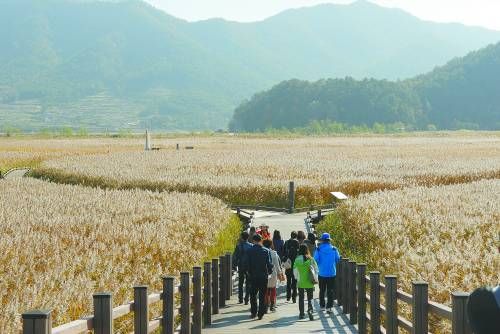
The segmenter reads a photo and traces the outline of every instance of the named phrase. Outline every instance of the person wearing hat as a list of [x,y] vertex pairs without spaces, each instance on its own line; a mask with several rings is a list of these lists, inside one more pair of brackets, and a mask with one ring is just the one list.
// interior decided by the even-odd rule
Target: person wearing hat
[[262,239],[264,240],[268,239],[271,240],[271,235],[269,231],[269,227],[266,223],[262,223],[259,227],[259,230],[256,232],[261,235]]
[[[327,310],[328,313],[332,313],[333,302],[334,298],[335,288],[336,266],[340,260],[340,256],[337,248],[331,245],[331,239],[329,233],[323,233],[319,241],[320,243],[314,255],[314,258],[317,263],[319,269],[319,273],[318,277],[319,281],[319,287],[320,291],[319,296],[320,307]],[[327,298],[325,305],[325,293]]]

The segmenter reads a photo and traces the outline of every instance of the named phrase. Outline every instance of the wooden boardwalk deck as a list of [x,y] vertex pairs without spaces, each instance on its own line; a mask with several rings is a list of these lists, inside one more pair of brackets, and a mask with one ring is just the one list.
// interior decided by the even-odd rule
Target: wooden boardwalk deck
[[[226,307],[220,309],[220,314],[212,316],[212,326],[204,329],[203,333],[212,334],[220,333],[222,334],[251,332],[252,333],[285,333],[289,334],[300,333],[357,333],[356,327],[350,325],[347,317],[343,315],[337,307],[332,315],[320,310],[319,304],[317,299],[319,291],[316,286],[313,304],[315,311],[314,315],[315,320],[311,321],[307,318],[303,320],[299,320],[298,315],[298,304],[287,302],[284,293],[284,287],[280,287],[278,291],[277,312],[266,314],[262,320],[250,319],[249,305],[245,305],[237,304],[237,296],[234,294],[232,299],[228,302]],[[288,239],[291,231],[296,230],[307,230],[304,221],[306,216],[304,213],[292,215],[277,213],[256,212],[253,225],[258,226],[263,222],[267,223],[270,227],[271,232],[277,229],[281,231],[283,239]]]

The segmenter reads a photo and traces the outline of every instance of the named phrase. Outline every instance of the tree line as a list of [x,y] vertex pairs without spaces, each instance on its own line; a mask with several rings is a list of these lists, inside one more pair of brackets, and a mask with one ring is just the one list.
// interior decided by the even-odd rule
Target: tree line
[[314,121],[324,121],[328,124],[343,124],[347,126],[365,126],[370,128],[377,124],[400,124],[406,129],[424,130],[431,129],[473,129],[500,130],[500,96],[498,89],[500,85],[500,42],[461,58],[454,59],[444,66],[437,68],[431,72],[414,78],[402,81],[393,81],[370,79],[358,80],[348,77],[341,79],[326,79],[313,82],[294,80],[284,81],[267,91],[256,94],[249,100],[244,101],[235,111],[229,128],[233,131],[263,131],[271,129],[289,129],[306,127]]

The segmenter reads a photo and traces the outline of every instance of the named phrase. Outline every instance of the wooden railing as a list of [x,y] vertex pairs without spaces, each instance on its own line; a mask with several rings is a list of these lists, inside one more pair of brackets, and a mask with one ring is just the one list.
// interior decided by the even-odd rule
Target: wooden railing
[[252,222],[254,217],[254,212],[250,212],[252,211],[245,210],[239,207],[238,207],[234,210],[236,210],[236,214],[237,214],[240,220],[244,226],[244,229],[248,227]]
[[[22,314],[23,328],[22,334],[77,334],[91,331],[95,334],[113,334],[113,321],[133,312],[134,322],[134,334],[145,334],[150,333],[160,328],[162,334],[171,334],[175,333],[188,334],[200,334],[203,327],[210,325],[213,314],[219,314],[219,307],[224,307],[232,295],[234,282],[237,277],[232,275],[232,257],[230,253],[214,258],[211,262],[205,262],[203,269],[199,266],[193,267],[192,278],[190,272],[181,272],[179,280],[180,284],[175,286],[176,277],[170,276],[163,277],[163,291],[149,294],[148,286],[134,286],[134,300],[129,303],[112,308],[113,300],[111,292],[97,293],[93,295],[93,315],[53,328],[52,329],[51,310],[34,310]],[[162,313],[155,317],[150,317],[149,306],[162,301]]]
[[318,223],[322,220],[328,215],[334,213],[335,211],[334,207],[326,209],[318,209],[317,211],[313,212],[307,212],[306,220],[308,220],[308,223],[312,224],[316,224]]
[[239,205],[233,205],[230,207],[234,210],[237,210],[238,208],[242,210],[252,210],[259,211],[259,210],[263,211],[282,212],[287,212],[290,210],[286,208],[284,208],[267,206],[259,205],[241,205],[237,204]]
[[[423,281],[412,281],[412,294],[397,289],[397,277],[393,275],[384,275],[384,283],[380,283],[380,272],[372,271],[366,276],[366,264],[351,261],[347,258],[343,258],[337,265],[336,293],[338,305],[342,307],[342,312],[349,315],[350,324],[358,324],[359,333],[364,334],[368,332],[368,324],[371,333],[379,333],[396,334],[400,328],[414,334],[427,334],[429,330],[429,313],[437,317],[451,322],[452,334],[462,334],[471,333],[466,318],[466,305],[469,293],[457,292],[451,294],[452,308],[429,300],[428,295],[428,283]],[[400,302],[409,305],[412,311],[412,319],[408,320],[399,315],[397,306]],[[385,301],[384,305],[381,304],[381,292]],[[367,293],[367,284],[369,284],[369,293]],[[384,327],[380,325],[384,318]]]

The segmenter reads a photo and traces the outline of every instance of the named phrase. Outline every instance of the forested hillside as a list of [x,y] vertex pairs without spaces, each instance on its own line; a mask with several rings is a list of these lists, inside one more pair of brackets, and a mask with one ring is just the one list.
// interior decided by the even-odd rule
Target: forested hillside
[[20,127],[26,130],[65,126],[76,126],[99,130],[149,125],[161,129],[210,129],[226,127],[234,109],[245,97],[288,79],[316,80],[321,78],[351,76],[355,78],[403,79],[431,70],[434,66],[500,39],[500,32],[454,24],[440,24],[422,21],[400,10],[388,9],[363,1],[348,5],[326,5],[286,11],[263,21],[251,23],[237,23],[216,19],[190,23],[168,15],[139,0],[109,1],[55,0],[5,0],[0,3],[0,126]]
[[305,127],[313,121],[323,121],[341,123],[347,125],[366,125],[370,127],[377,123],[386,124],[397,124],[408,129],[500,129],[500,42],[461,58],[454,59],[444,66],[435,69],[427,74],[403,81],[392,81],[369,79],[358,81],[352,78],[319,80],[315,82],[293,80],[282,82],[269,90],[255,95],[236,109],[230,125],[231,129],[237,131],[261,131],[271,128],[277,129]]

